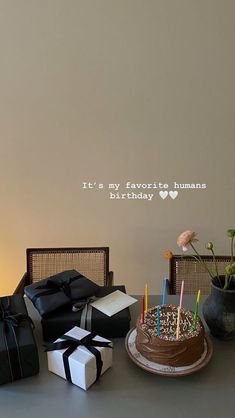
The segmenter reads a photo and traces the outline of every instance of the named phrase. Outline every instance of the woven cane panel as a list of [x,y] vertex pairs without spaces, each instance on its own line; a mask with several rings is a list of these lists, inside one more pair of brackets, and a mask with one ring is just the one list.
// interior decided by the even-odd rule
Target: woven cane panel
[[[211,289],[211,278],[209,274],[205,270],[196,260],[178,259],[175,263],[176,294],[180,294],[182,280],[184,280],[184,293],[189,294],[194,294],[200,289],[202,294],[206,295],[210,293]],[[224,269],[228,262],[223,260],[217,260],[218,270],[218,274],[224,274]],[[215,269],[213,260],[206,260],[206,263],[210,271],[215,273]]]
[[91,280],[100,285],[104,285],[106,274],[106,267],[105,252],[86,252],[76,253],[72,252],[64,253],[52,253],[32,253],[30,256],[31,265],[30,270],[30,278],[32,282],[36,282],[65,270],[75,269]]

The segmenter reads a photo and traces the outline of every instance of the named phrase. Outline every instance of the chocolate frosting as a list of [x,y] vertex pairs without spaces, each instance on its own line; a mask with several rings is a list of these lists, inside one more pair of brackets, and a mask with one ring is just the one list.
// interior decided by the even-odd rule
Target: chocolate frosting
[[[184,333],[182,323],[180,328],[181,336],[178,340],[171,335],[168,336],[162,332],[160,336],[156,336],[155,328],[147,318],[146,324],[142,324],[139,317],[137,323],[137,327],[136,348],[144,357],[153,362],[174,367],[180,367],[190,365],[197,361],[201,356],[204,350],[204,328],[202,322],[198,320],[196,331],[190,333],[190,329],[192,327],[192,323],[188,325],[188,329]],[[178,309],[173,307],[163,308],[169,312],[177,310]],[[187,311],[183,311],[184,318],[187,317]],[[154,308],[150,308],[150,312],[154,312]],[[193,316],[191,312],[189,318]],[[148,321],[150,325],[148,326]]]

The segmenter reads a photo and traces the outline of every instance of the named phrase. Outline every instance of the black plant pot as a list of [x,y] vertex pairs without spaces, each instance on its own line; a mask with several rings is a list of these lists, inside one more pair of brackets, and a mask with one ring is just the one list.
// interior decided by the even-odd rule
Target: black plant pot
[[229,290],[225,290],[222,288],[224,284],[225,278],[224,276],[219,276],[219,279],[217,278],[212,279],[211,284],[211,293],[204,303],[203,308],[203,315],[212,335],[218,338],[225,340],[231,339],[235,337],[235,281],[234,277],[230,283]]

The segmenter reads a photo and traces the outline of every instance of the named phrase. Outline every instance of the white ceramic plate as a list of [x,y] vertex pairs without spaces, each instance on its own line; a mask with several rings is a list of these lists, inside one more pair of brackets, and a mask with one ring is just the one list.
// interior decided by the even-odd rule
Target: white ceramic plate
[[127,352],[133,362],[134,362],[140,367],[149,372],[162,375],[169,376],[182,376],[186,375],[191,374],[203,368],[207,365],[211,358],[213,351],[212,344],[210,338],[206,334],[204,341],[204,351],[200,359],[196,362],[188,366],[180,367],[173,367],[152,362],[145,358],[136,348],[136,343],[135,345],[136,337],[136,328],[132,328],[129,332],[126,337],[125,344]]

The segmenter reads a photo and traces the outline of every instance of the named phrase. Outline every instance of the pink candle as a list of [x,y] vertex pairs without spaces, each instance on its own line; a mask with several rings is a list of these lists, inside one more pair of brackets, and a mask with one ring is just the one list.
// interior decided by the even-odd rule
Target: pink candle
[[184,287],[184,279],[181,284],[181,287],[180,300],[179,308],[181,309],[182,307],[182,302]]
[[179,338],[180,322],[180,312],[182,307],[182,303],[184,287],[184,279],[181,284],[180,301],[178,309],[177,321],[176,334],[176,340],[180,339]]

